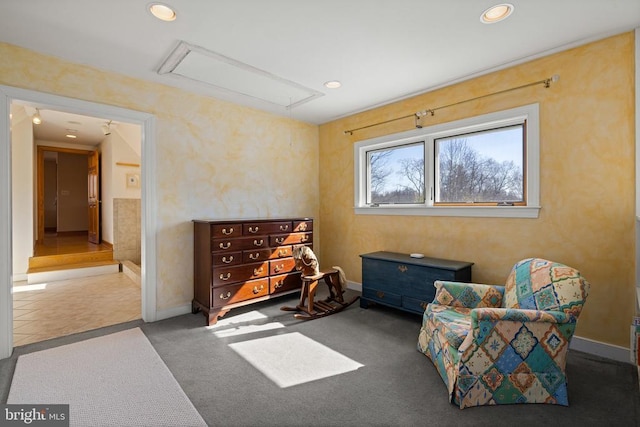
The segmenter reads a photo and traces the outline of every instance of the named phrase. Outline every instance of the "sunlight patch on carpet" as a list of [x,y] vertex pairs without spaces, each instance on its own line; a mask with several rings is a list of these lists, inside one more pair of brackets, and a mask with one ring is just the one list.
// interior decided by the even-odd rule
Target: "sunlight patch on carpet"
[[260,321],[268,318],[268,316],[256,310],[222,319],[213,325],[207,327],[207,329],[212,330],[215,336],[219,338],[223,338],[248,334],[284,328],[286,326],[279,322],[273,322],[261,324],[253,323],[256,321]]
[[280,387],[284,388],[337,375],[356,370],[364,365],[357,362],[328,347],[313,340],[297,332],[229,344],[233,350]]
[[269,317],[257,310],[254,310],[249,312],[231,316],[223,318],[219,320],[214,324],[210,326],[206,326],[205,328],[211,330],[215,329],[219,329],[243,323],[251,322],[259,320],[267,319]]
[[273,322],[261,325],[249,325],[237,326],[230,328],[214,332],[215,336],[219,338],[223,338],[265,331],[283,328],[286,326],[279,322]]

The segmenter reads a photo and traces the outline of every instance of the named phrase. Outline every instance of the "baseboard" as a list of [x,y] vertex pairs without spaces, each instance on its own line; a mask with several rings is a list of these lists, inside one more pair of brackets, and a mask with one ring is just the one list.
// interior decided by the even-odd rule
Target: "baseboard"
[[29,276],[25,273],[21,273],[23,274],[14,274],[12,277],[12,282],[27,281],[28,277]]
[[350,289],[362,293],[362,284],[360,283],[347,280],[347,289]]
[[190,313],[192,312],[191,304],[186,304],[186,305],[175,307],[169,309],[161,310],[156,311],[156,319],[157,321],[166,319]]
[[577,336],[573,336],[570,346],[570,349],[583,352],[594,355],[617,361],[631,364],[630,357],[630,350],[627,348],[611,344],[601,342]]
[[[627,363],[631,363],[630,358],[630,350],[627,348],[611,344],[609,344],[577,336],[574,336],[569,347],[574,350],[579,351],[613,360]],[[362,293],[362,284],[357,282],[347,281],[347,288]]]

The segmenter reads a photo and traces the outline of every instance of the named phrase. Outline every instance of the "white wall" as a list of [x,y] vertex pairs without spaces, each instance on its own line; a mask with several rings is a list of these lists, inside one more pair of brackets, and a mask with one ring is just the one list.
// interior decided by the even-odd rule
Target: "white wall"
[[33,254],[34,230],[33,226],[34,218],[34,206],[33,191],[34,187],[33,168],[24,166],[33,164],[34,153],[32,124],[29,117],[19,108],[12,119],[11,134],[12,164],[12,201],[13,213],[12,217],[13,253],[13,280],[26,280],[26,275],[28,268],[28,260]]
[[118,163],[141,165],[141,126],[121,123],[116,128],[112,127],[112,133],[103,140],[100,147],[101,152],[102,208],[102,239],[113,244],[114,238],[113,200],[117,198],[141,199],[141,186],[135,187],[127,186],[127,174],[137,174],[139,184],[141,180],[141,167],[118,165]]

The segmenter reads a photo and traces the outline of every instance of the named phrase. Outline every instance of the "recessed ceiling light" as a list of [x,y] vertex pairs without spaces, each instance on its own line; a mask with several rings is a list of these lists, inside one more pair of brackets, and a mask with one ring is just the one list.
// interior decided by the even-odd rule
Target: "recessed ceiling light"
[[330,89],[334,89],[339,88],[342,86],[341,82],[335,80],[333,81],[328,81],[324,83],[324,86]]
[[513,4],[503,3],[491,7],[483,12],[480,18],[481,22],[487,24],[495,23],[503,20],[507,18],[513,12],[514,8]]
[[157,18],[164,21],[174,21],[177,16],[175,11],[170,7],[164,4],[158,3],[152,3],[149,7],[149,11]]
[[73,134],[66,134],[65,136],[68,138],[74,139],[78,137],[77,136]]

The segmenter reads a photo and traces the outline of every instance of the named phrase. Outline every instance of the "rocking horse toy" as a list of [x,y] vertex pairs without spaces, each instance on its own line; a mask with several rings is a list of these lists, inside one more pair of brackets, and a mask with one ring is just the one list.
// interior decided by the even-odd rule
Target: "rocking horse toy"
[[[293,255],[296,270],[301,271],[302,286],[299,304],[295,307],[281,307],[281,310],[288,311],[296,311],[294,318],[307,320],[325,316],[339,312],[356,301],[359,297],[357,296],[347,302],[342,298],[346,288],[346,277],[343,270],[337,266],[332,267],[332,269],[321,271],[316,257],[312,250],[307,246],[302,245],[293,247]],[[329,289],[329,297],[323,300],[315,301],[315,295],[319,281],[323,278]]]

